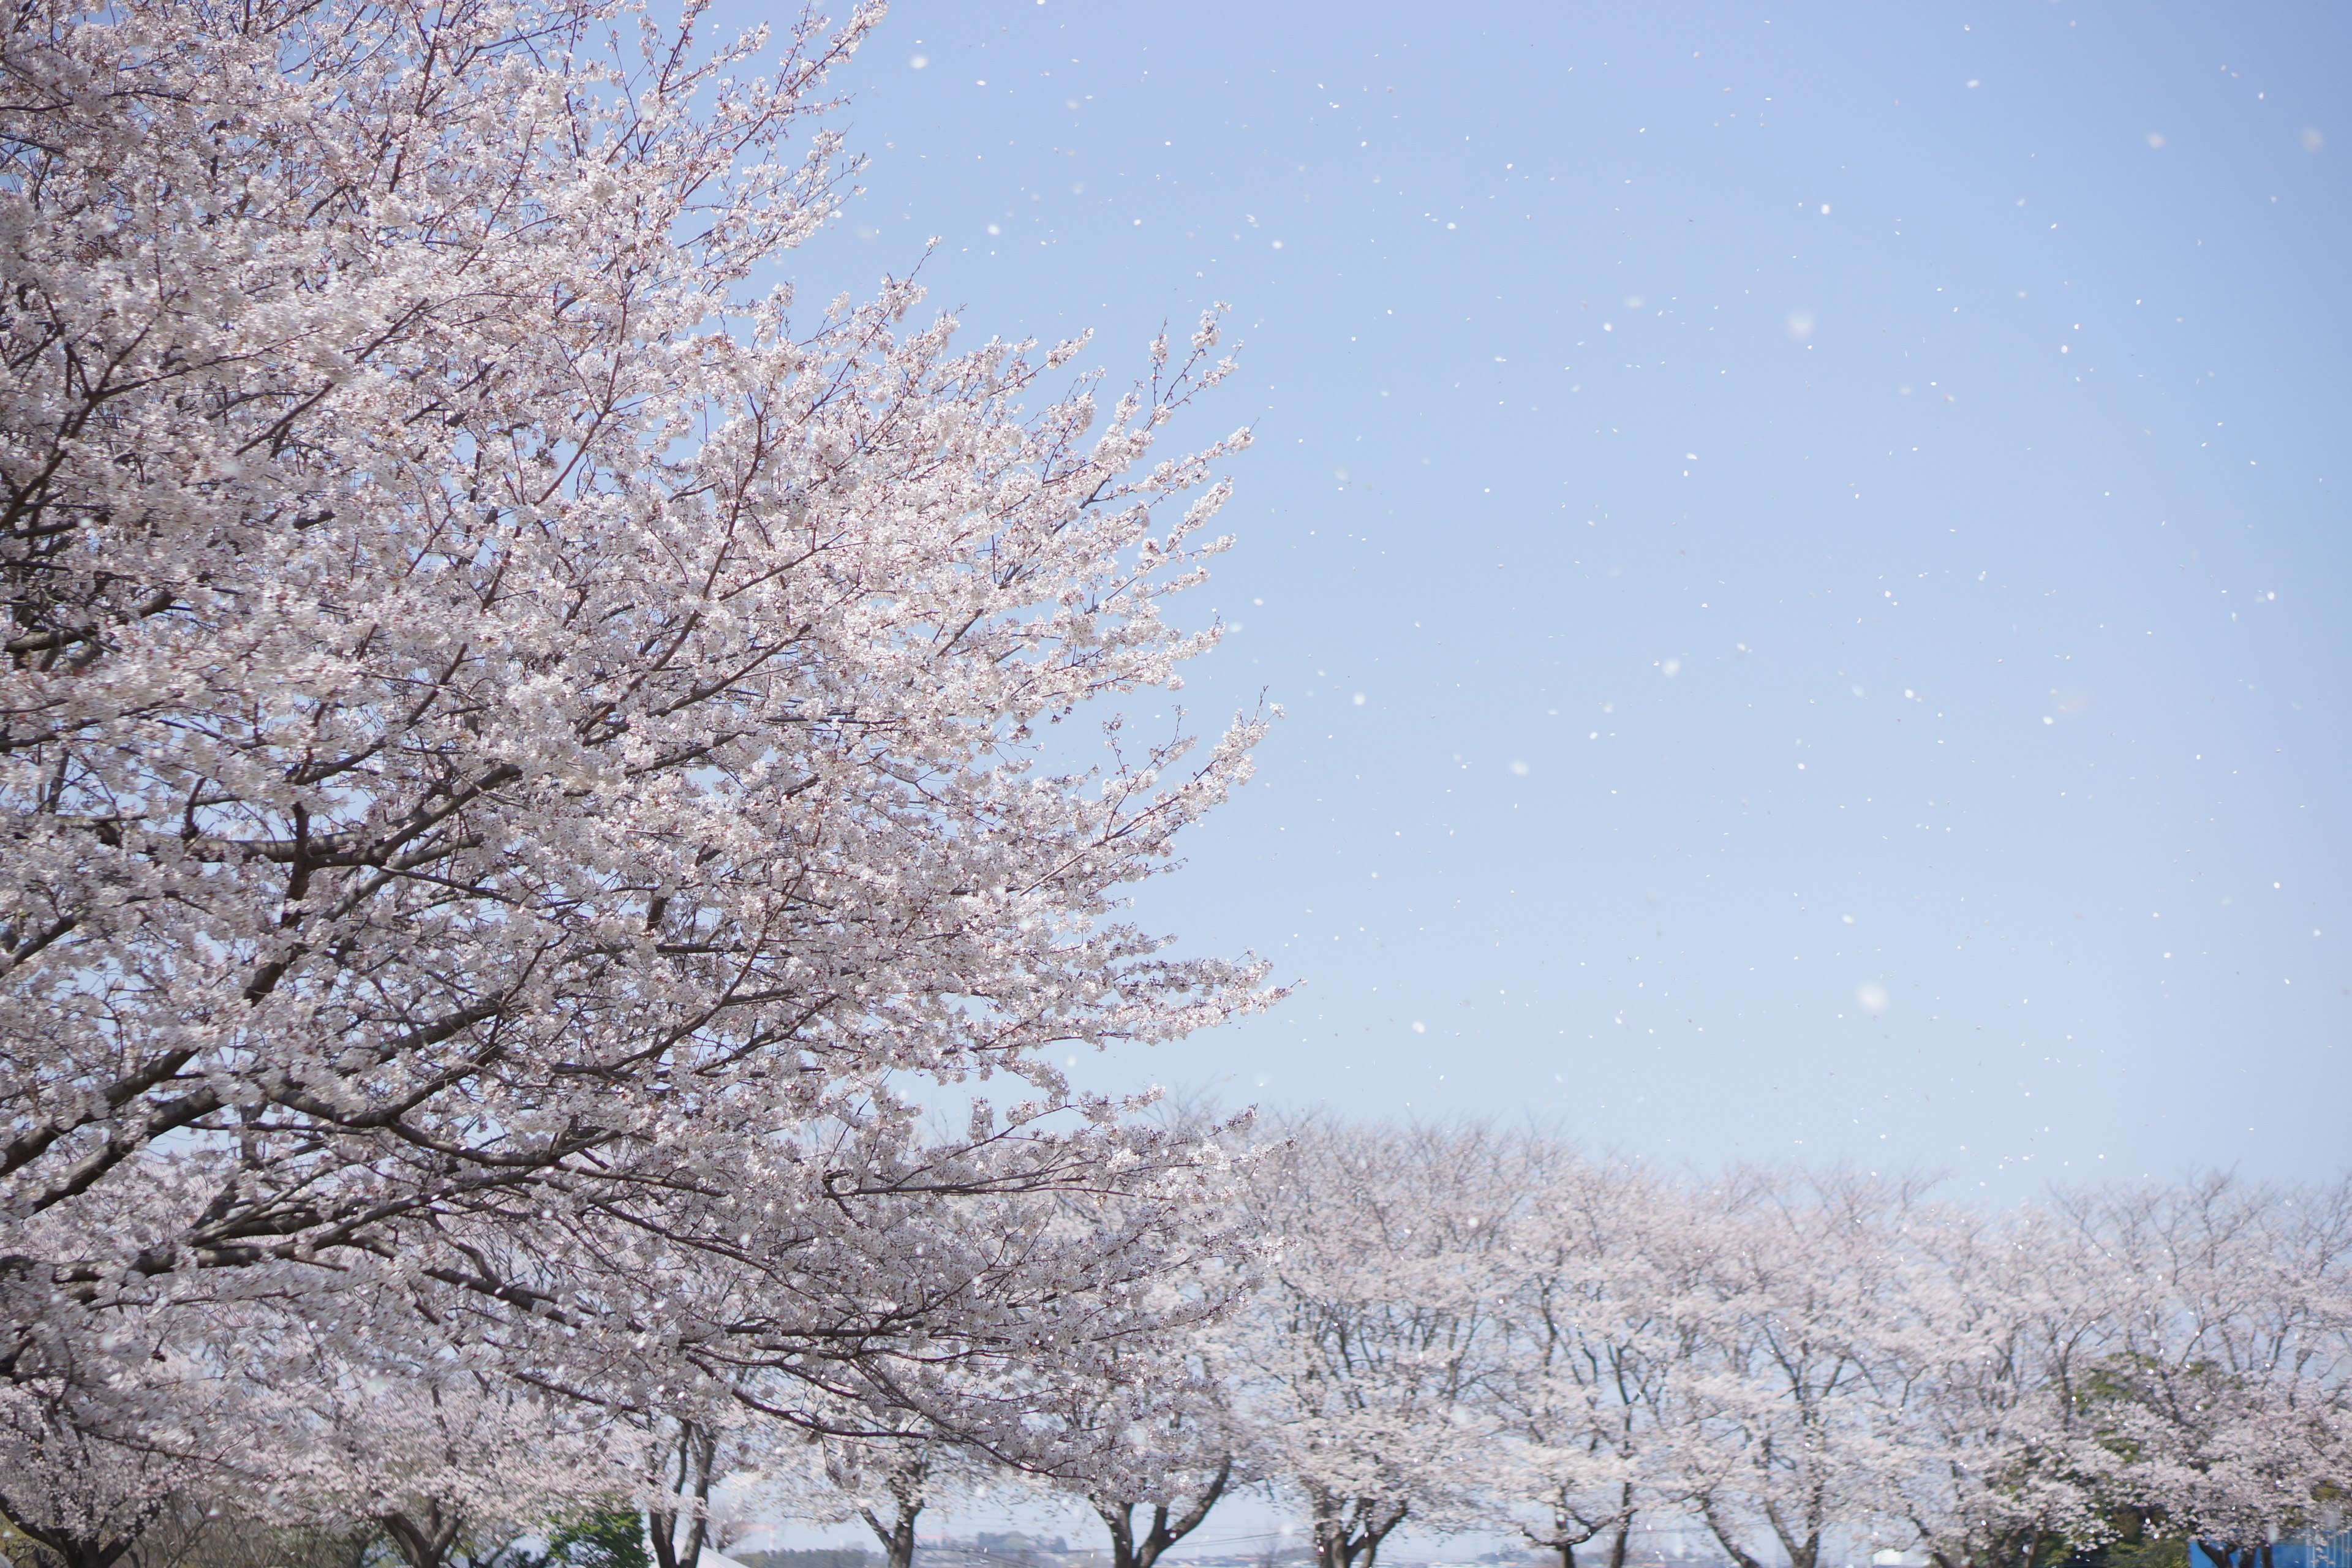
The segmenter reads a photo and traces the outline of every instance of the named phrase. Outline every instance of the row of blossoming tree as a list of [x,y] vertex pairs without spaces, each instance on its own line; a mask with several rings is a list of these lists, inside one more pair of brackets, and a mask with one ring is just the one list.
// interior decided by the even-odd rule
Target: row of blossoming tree
[[[1227,1199],[1251,1245],[1155,1282],[1148,1324],[1085,1356],[1083,1373],[1042,1342],[926,1410],[870,1396],[778,1415],[755,1402],[555,1394],[493,1361],[332,1362],[321,1337],[277,1327],[268,1344],[225,1347],[144,1384],[142,1429],[104,1423],[68,1378],[21,1386],[0,1443],[0,1498],[16,1527],[58,1560],[181,1562],[226,1506],[232,1529],[278,1542],[262,1563],[363,1561],[370,1542],[414,1565],[532,1563],[519,1538],[553,1541],[538,1563],[619,1568],[564,1549],[624,1519],[636,1564],[677,1568],[758,1519],[863,1520],[892,1568],[913,1563],[919,1521],[988,1490],[1079,1507],[1100,1521],[1111,1568],[1153,1568],[1239,1489],[1260,1487],[1300,1510],[1318,1568],[1370,1568],[1398,1529],[1504,1531],[1561,1568],[1622,1568],[1640,1528],[1703,1531],[1736,1568],[1816,1568],[1882,1547],[1922,1552],[1939,1568],[2043,1568],[2105,1549],[2111,1563],[2176,1563],[2191,1542],[2223,1568],[2265,1568],[2279,1540],[2337,1526],[2352,1464],[2352,1189],[2262,1188],[2225,1177],[2067,1192],[1994,1215],[1933,1199],[1925,1184],[1852,1171],[1747,1170],[1704,1179],[1587,1155],[1549,1133],[1304,1121],[1256,1128],[1237,1141]],[[1062,1215],[1077,1231],[1106,1222],[1091,1197]],[[991,1416],[1000,1404],[1027,1432],[1015,1447]]]
[[1306,1506],[1322,1568],[1368,1564],[1386,1534],[1408,1521],[1508,1529],[1564,1568],[1584,1560],[1621,1568],[1637,1523],[1701,1531],[1737,1568],[1816,1568],[1878,1548],[1924,1552],[1940,1568],[2039,1568],[2085,1550],[2198,1545],[2221,1564],[2264,1563],[2279,1539],[2338,1525],[2352,1479],[2352,1181],[2324,1190],[2260,1188],[2226,1176],[2075,1191],[1997,1213],[1933,1199],[1931,1183],[1853,1171],[1754,1170],[1700,1179],[1594,1158],[1544,1134],[1328,1125],[1301,1123],[1253,1176],[1253,1200],[1275,1247],[1264,1290],[1224,1335],[1233,1400],[1262,1466]]
[[[1997,1213],[1934,1198],[1932,1182],[1851,1170],[1748,1169],[1706,1178],[1598,1158],[1541,1130],[1346,1124],[1310,1118],[1255,1128],[1241,1200],[1261,1247],[1228,1314],[1185,1329],[1182,1363],[1162,1362],[1157,1384],[1087,1391],[1097,1438],[1078,1469],[1032,1482],[1084,1500],[1107,1525],[1113,1568],[1149,1568],[1237,1487],[1255,1483],[1300,1511],[1318,1568],[1369,1568],[1401,1527],[1504,1533],[1557,1568],[1622,1568],[1641,1527],[1703,1534],[1735,1568],[1820,1568],[1885,1549],[1924,1555],[1937,1568],[2048,1568],[2063,1561],[2179,1564],[2192,1544],[2221,1568],[2267,1568],[2280,1540],[2341,1529],[2352,1493],[2352,1179],[2324,1189],[2263,1187],[2226,1175],[2071,1191]],[[925,1500],[921,1461],[890,1471],[905,1540]],[[932,1477],[958,1488],[986,1473],[967,1464]]]

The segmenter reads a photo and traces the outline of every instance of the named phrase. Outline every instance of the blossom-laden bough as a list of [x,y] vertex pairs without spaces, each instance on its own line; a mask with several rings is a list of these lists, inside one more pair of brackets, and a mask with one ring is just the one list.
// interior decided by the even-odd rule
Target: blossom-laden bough
[[[1049,1051],[1168,1040],[1265,1004],[1261,963],[1172,959],[1119,912],[1130,886],[1170,867],[1176,836],[1245,778],[1263,715],[1084,761],[1064,739],[1216,644],[1161,616],[1225,542],[1206,532],[1246,431],[1177,457],[1155,455],[1171,422],[1229,372],[1213,312],[1108,408],[1070,363],[1086,343],[956,345],[908,278],[800,321],[776,268],[835,213],[857,167],[823,121],[827,81],[880,13],[709,43],[698,0],[667,21],[622,0],[23,1],[0,41],[0,573],[9,609],[0,675],[1,1375],[150,1420],[158,1347],[205,1367],[276,1321],[334,1336],[352,1364],[441,1339],[522,1387],[628,1411],[724,1402],[812,1426],[895,1430],[910,1409],[1016,1458],[1024,1426],[988,1390],[1049,1360],[1078,1374],[1215,1300],[1148,1286],[1232,1249],[1219,1151],[1071,1091]],[[924,1127],[944,1095],[970,1112],[952,1137]],[[979,1098],[1003,1074],[1018,1103]]]

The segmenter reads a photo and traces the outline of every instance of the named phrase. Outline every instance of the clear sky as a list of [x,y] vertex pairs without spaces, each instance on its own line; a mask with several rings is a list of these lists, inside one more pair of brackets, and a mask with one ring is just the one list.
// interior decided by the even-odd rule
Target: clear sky
[[1790,1157],[1946,1170],[1955,1194],[2216,1163],[2283,1178],[2339,1172],[2352,1154],[2347,541],[2352,12],[2325,5],[1524,5],[903,0],[843,80],[867,193],[802,258],[805,301],[915,263],[976,337],[1098,331],[1091,359],[1125,379],[1157,325],[1231,300],[1244,366],[1206,423],[1256,428],[1224,521],[1241,538],[1186,615],[1220,611],[1234,633],[1183,698],[1213,723],[1264,691],[1286,710],[1245,789],[1139,910],[1193,951],[1264,952],[1298,992],[1275,1014],[1152,1054],[1083,1064],[1083,1082],[1215,1087],[1226,1100],[1383,1113],[1532,1113],[1668,1163]]

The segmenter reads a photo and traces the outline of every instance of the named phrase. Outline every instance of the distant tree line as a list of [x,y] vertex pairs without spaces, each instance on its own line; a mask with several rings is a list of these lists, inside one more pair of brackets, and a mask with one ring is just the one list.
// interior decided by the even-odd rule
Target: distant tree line
[[1253,1174],[1251,1205],[1272,1245],[1260,1291],[1217,1334],[1229,1404],[1245,1415],[1255,1465],[1306,1504],[1324,1568],[1367,1563],[1402,1522],[1509,1525],[1562,1565],[1622,1564],[1636,1521],[1701,1528],[1738,1568],[1820,1568],[1829,1552],[1922,1551],[1940,1568],[2041,1568],[2089,1550],[2126,1556],[2198,1543],[2216,1563],[2249,1568],[2300,1531],[2339,1528],[2352,1478],[2352,1184],[2281,1189],[2216,1173],[2175,1183],[2073,1188],[1996,1213],[1936,1197],[1932,1182],[1858,1169],[1752,1168],[1698,1177],[1589,1154],[1543,1133],[1308,1121],[1288,1126]]
[[747,1568],[872,1568],[876,1561],[875,1552],[862,1548],[838,1546],[740,1552],[733,1554]]
[[[289,1427],[250,1430],[205,1458],[152,1452],[58,1466],[39,1428],[11,1427],[0,1483],[24,1563],[105,1568],[63,1525],[82,1519],[143,1519],[115,1537],[142,1568],[356,1568],[388,1553],[415,1568],[644,1568],[744,1541],[760,1518],[865,1523],[876,1548],[746,1553],[755,1568],[908,1568],[922,1516],[982,1497],[1059,1500],[1094,1515],[1113,1568],[1151,1568],[1241,1488],[1259,1488],[1297,1507],[1319,1568],[1370,1568],[1399,1528],[1507,1530],[1563,1568],[1622,1568],[1637,1527],[1701,1531],[1737,1568],[1815,1568],[1881,1547],[1925,1552],[1938,1568],[2042,1568],[2096,1557],[2117,1568],[2177,1568],[2191,1542],[2225,1568],[2266,1568],[2278,1541],[2341,1525],[2352,1459],[2352,1184],[2284,1189],[2225,1176],[2074,1189],[1995,1212],[1938,1198],[1927,1180],[1851,1169],[1748,1168],[1699,1176],[1598,1156],[1539,1130],[1354,1123],[1314,1117],[1226,1130],[1250,1248],[1197,1286],[1223,1305],[1122,1347],[1101,1379],[1070,1379],[1046,1356],[987,1387],[1044,1436],[1019,1457],[917,1422],[817,1435],[758,1420],[583,1428],[544,1401],[381,1386],[320,1424],[313,1389]],[[1069,1223],[1119,1224],[1115,1203],[1066,1210]]]

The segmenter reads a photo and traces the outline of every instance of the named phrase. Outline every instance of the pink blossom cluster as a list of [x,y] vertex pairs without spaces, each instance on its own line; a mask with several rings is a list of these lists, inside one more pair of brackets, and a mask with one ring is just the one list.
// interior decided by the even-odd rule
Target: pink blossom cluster
[[824,121],[826,82],[880,13],[709,39],[700,0],[665,18],[635,0],[26,0],[0,33],[0,1507],[80,1568],[105,1568],[196,1466],[262,1510],[330,1506],[391,1521],[413,1561],[437,1562],[459,1520],[554,1503],[667,1463],[678,1518],[698,1517],[719,1434],[747,1421],[856,1437],[917,1421],[1026,1463],[1030,1380],[1105,1377],[1140,1344],[1219,1310],[1216,1290],[1170,1286],[1236,1254],[1225,1154],[1068,1087],[1064,1050],[1169,1041],[1268,1001],[1259,963],[1174,958],[1122,912],[1133,884],[1169,868],[1177,834],[1245,779],[1263,715],[1134,742],[1118,710],[1218,642],[1162,615],[1226,541],[1207,531],[1246,432],[1171,456],[1167,426],[1230,371],[1214,311],[1108,402],[1070,342],[963,344],[908,278],[803,312],[781,278],[858,169]]
[[1307,1514],[1321,1568],[1366,1568],[1402,1524],[1514,1529],[1544,1555],[1622,1566],[1636,1530],[1677,1529],[1707,1541],[1738,1568],[1818,1568],[1866,1550],[1923,1552],[1939,1568],[2037,1568],[2118,1540],[2195,1541],[2221,1564],[2251,1564],[2282,1537],[2334,1524],[2352,1468],[2352,1180],[2317,1190],[2268,1188],[2227,1176],[2074,1191],[1996,1214],[1935,1197],[1930,1182],[1853,1170],[1739,1169],[1719,1176],[1674,1175],[1528,1131],[1351,1125],[1310,1119],[1255,1173],[1253,1210],[1277,1241],[1265,1288],[1225,1335],[1262,1458]]

